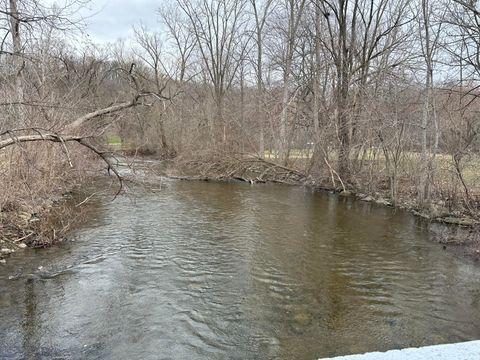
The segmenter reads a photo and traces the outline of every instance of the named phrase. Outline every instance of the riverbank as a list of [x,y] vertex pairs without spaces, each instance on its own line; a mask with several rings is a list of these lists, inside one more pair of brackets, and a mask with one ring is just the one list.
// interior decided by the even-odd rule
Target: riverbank
[[32,202],[25,202],[3,206],[0,212],[0,263],[6,263],[10,255],[28,248],[46,248],[66,240],[70,231],[84,221],[88,201],[92,192],[84,190],[86,183],[73,186],[70,191],[63,193],[54,193],[50,197]]
[[[221,160],[207,162],[200,159],[192,161],[160,161],[150,158],[135,159],[119,166],[126,181],[134,181],[140,177],[148,178],[148,173],[154,177],[163,176],[182,181],[244,182],[253,185],[263,183],[277,183],[308,187],[313,190],[334,193],[343,198],[352,198],[356,200],[399,209],[410,212],[430,227],[431,240],[459,256],[480,260],[480,229],[477,221],[458,212],[450,212],[439,205],[433,205],[431,214],[419,211],[415,204],[415,199],[403,197],[394,205],[389,201],[387,193],[368,193],[331,186],[328,181],[318,181],[296,169],[283,166],[267,160],[252,157],[245,159],[231,158],[227,161]],[[11,253],[27,247],[46,247],[64,240],[73,224],[80,221],[82,207],[77,205],[90,195],[84,193],[82,198],[78,196],[82,187],[79,183],[76,190],[61,194],[55,194],[33,205],[6,204],[0,211],[0,261],[4,262]]]
[[[109,193],[114,199],[124,188],[125,182],[134,181],[138,174],[134,161],[127,161],[115,164],[122,173],[122,179],[118,178],[116,173],[105,172],[101,163],[90,159],[84,166],[89,168],[90,172],[83,169],[77,177],[73,172],[62,178],[56,178],[56,183],[50,183],[50,187],[45,186],[41,192],[34,188],[18,193],[10,193],[7,201],[0,204],[0,264],[6,262],[11,254],[26,248],[46,248],[65,240],[72,229],[82,223],[85,217],[85,210],[98,193]],[[153,169],[161,161],[151,160],[148,167]],[[111,183],[107,186],[104,179],[111,179]],[[136,161],[146,162],[138,159]],[[155,168],[154,173],[158,175]]]
[[478,220],[458,210],[449,211],[442,203],[433,203],[430,212],[423,211],[416,206],[416,198],[404,195],[398,198],[395,204],[388,200],[388,190],[369,193],[358,189],[348,188],[342,183],[338,186],[333,186],[328,179],[319,180],[296,169],[280,165],[268,160],[255,157],[240,158],[236,157],[231,157],[226,160],[222,158],[211,160],[198,159],[194,161],[184,161],[176,162],[167,175],[174,179],[192,181],[245,182],[253,185],[261,183],[279,183],[300,186],[305,186],[315,191],[322,191],[336,194],[341,197],[350,198],[360,201],[407,211],[419,219],[430,228],[431,240],[459,256],[470,258],[476,261],[480,261],[480,224]]
[[7,257],[17,251],[29,247],[33,248],[46,247],[62,240],[68,231],[72,217],[72,212],[66,204],[71,197],[71,193],[60,195],[53,195],[49,198],[39,201],[27,203],[8,203],[3,206],[0,213],[0,262],[6,262]]

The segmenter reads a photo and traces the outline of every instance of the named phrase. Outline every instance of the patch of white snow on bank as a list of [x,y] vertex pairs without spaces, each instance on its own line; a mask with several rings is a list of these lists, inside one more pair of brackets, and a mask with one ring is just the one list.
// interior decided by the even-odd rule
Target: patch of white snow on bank
[[410,348],[398,350],[392,350],[385,352],[373,352],[364,354],[343,356],[322,359],[325,360],[480,360],[480,340],[460,343],[429,346],[418,348]]

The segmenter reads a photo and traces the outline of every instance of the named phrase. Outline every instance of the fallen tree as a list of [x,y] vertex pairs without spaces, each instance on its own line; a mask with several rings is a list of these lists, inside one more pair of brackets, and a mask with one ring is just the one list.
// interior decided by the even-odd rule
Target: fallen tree
[[289,184],[308,184],[311,180],[308,176],[299,170],[275,163],[251,154],[234,154],[222,153],[220,154],[210,154],[192,159],[183,159],[181,158],[177,160],[177,167],[180,171],[195,172],[194,176],[185,175],[175,176],[179,179],[190,180],[235,180],[253,183],[273,182]]

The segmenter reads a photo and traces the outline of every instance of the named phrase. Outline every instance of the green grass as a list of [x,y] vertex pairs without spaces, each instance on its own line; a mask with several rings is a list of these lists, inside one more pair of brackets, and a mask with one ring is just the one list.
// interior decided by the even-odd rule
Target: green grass
[[[289,156],[289,158],[295,159],[296,158],[310,158],[313,154],[313,150],[311,149],[290,149]],[[278,151],[274,149],[270,150],[265,150],[264,154],[265,158],[273,159],[274,158],[279,157],[279,151]]]
[[120,137],[121,136],[115,135],[111,135],[107,136],[107,145],[116,146],[120,146],[122,145],[122,141]]

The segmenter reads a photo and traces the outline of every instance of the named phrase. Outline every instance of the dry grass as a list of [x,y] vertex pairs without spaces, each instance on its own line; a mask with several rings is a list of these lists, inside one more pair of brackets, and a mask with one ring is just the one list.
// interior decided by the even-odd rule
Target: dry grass
[[[0,240],[16,243],[20,241],[32,246],[44,246],[61,239],[68,229],[62,221],[72,219],[64,207],[59,207],[71,190],[81,185],[90,174],[95,174],[99,167],[96,160],[91,155],[80,148],[71,148],[68,157],[58,144],[38,143],[25,145],[20,148],[12,147],[2,152],[0,162],[0,182],[2,186],[0,190]],[[69,164],[70,160],[73,166]]]

